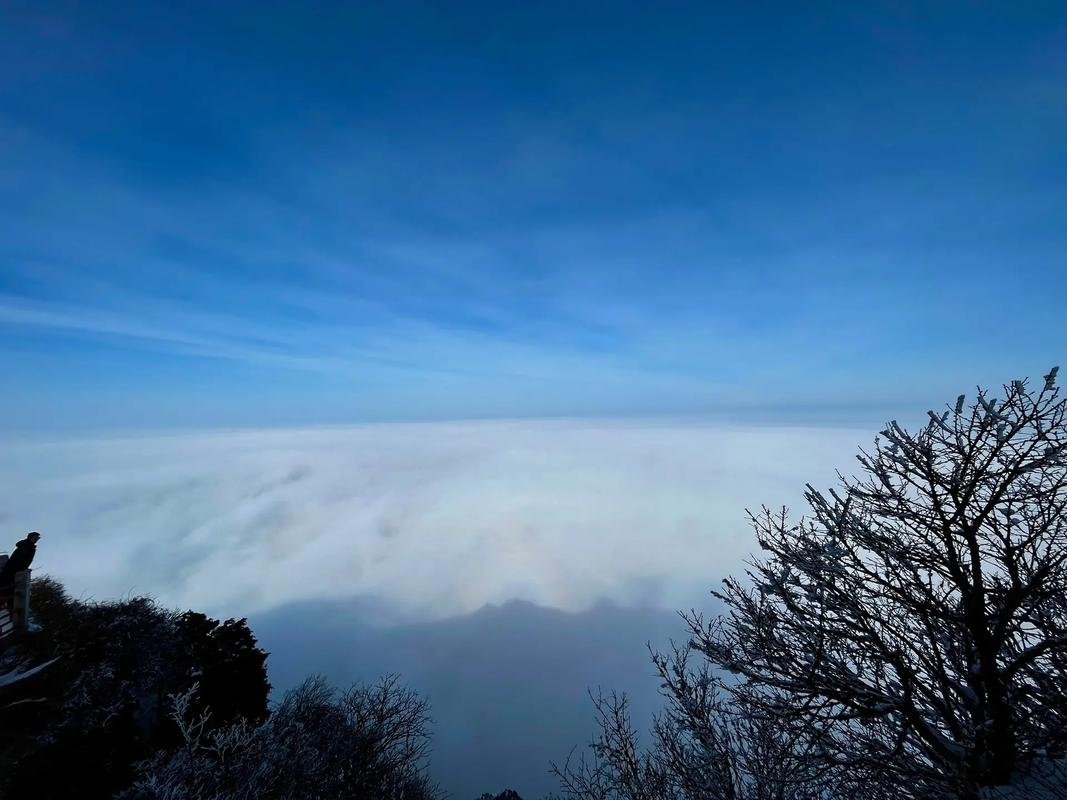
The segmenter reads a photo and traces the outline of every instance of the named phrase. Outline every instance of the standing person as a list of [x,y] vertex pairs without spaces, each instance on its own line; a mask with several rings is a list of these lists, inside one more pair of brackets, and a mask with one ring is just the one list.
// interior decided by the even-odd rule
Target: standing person
[[32,562],[36,552],[37,543],[42,536],[39,532],[34,531],[29,533],[26,538],[17,542],[14,551],[8,560],[0,570],[0,587],[6,587],[13,583],[16,574],[29,568]]

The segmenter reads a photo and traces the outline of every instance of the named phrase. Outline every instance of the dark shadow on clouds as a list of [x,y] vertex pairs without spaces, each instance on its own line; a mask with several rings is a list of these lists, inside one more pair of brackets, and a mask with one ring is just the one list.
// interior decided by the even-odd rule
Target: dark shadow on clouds
[[251,618],[262,645],[270,651],[269,670],[276,694],[281,694],[311,673],[323,673],[340,686],[394,672],[402,673],[406,683],[429,698],[435,721],[433,776],[458,800],[465,800],[510,786],[526,798],[538,798],[557,787],[549,771],[549,761],[562,761],[573,747],[587,744],[594,729],[589,691],[600,687],[624,691],[632,698],[634,719],[643,729],[659,706],[658,685],[645,643],[662,647],[686,634],[675,612],[651,608],[626,608],[604,602],[581,613],[569,613],[518,601],[486,606],[472,614],[431,622],[393,624],[385,607],[376,601],[357,598],[347,600],[296,602]]

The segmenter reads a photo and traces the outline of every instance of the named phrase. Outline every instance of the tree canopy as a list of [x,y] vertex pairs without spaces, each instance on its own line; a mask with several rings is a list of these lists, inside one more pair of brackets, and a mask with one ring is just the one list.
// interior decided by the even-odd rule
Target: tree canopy
[[962,395],[917,431],[891,421],[869,449],[861,450],[857,474],[840,473],[840,486],[825,492],[806,487],[810,514],[794,522],[786,509],[763,508],[750,516],[761,551],[743,576],[727,578],[714,595],[725,607],[720,616],[685,615],[691,640],[669,656],[656,655],[669,706],[655,726],[656,746],[645,756],[637,752],[624,704],[609,703],[591,765],[561,769],[574,797],[677,798],[852,797],[971,798],[994,795],[1023,779],[1067,787],[1059,773],[1067,736],[1067,411],[1052,369],[1035,390],[1022,380],[1006,385],[1000,398],[980,389],[971,405]]

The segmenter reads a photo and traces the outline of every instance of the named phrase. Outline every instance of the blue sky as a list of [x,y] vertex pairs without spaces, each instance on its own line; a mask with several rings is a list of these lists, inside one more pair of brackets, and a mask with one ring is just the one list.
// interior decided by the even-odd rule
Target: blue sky
[[14,430],[285,424],[510,416],[714,413],[844,421],[922,409],[970,386],[1038,374],[1064,355],[1067,238],[1067,10],[1062,3],[988,4],[437,3],[203,3],[5,3],[0,40],[0,427]]

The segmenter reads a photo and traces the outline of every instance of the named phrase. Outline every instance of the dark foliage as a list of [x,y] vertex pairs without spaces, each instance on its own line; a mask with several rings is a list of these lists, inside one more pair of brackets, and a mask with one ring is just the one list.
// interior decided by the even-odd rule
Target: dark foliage
[[33,583],[32,609],[40,630],[3,658],[30,664],[55,659],[40,675],[18,684],[21,697],[0,696],[0,796],[52,799],[113,797],[119,795],[128,800],[298,800],[430,800],[438,794],[425,775],[430,723],[426,703],[391,676],[372,686],[358,685],[339,695],[320,678],[309,679],[269,712],[266,658],[244,620],[217,621],[197,612],[171,612],[142,597],[107,604],[72,601],[59,583],[44,576]]
[[178,673],[186,676],[188,684],[177,688],[185,691],[194,680],[198,685],[198,698],[203,705],[211,709],[213,721],[217,724],[227,724],[242,718],[257,725],[266,720],[268,713],[268,697],[270,688],[266,674],[266,653],[257,647],[256,640],[244,619],[220,622],[197,612],[187,611],[178,618],[176,628],[178,657],[175,665]]
[[28,661],[59,659],[0,710],[0,726],[4,731],[0,788],[5,795],[44,798],[108,797],[132,782],[136,763],[151,756],[159,747],[177,743],[180,734],[167,713],[167,696],[188,690],[195,682],[210,687],[211,697],[219,701],[220,711],[211,718],[210,726],[222,726],[239,718],[264,719],[268,690],[264,658],[244,620],[221,623],[198,614],[180,614],[162,608],[146,597],[100,604],[72,600],[58,582],[43,576],[33,580],[31,606],[34,620],[42,629],[20,645],[21,656]]

